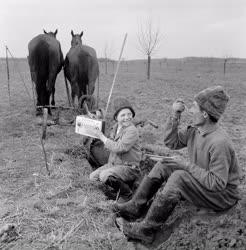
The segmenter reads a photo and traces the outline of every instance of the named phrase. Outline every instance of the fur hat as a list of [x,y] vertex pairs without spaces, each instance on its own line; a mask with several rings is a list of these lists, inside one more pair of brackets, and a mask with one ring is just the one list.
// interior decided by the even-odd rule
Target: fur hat
[[207,112],[210,115],[218,120],[226,109],[226,106],[229,100],[229,96],[228,95],[225,91],[222,86],[215,86],[213,87],[207,88],[203,90],[196,95],[195,96],[195,100],[203,110]]
[[127,108],[131,110],[133,117],[135,116],[135,112],[133,108],[132,107],[132,106],[128,100],[122,97],[120,97],[114,100],[114,113],[113,118],[116,120],[118,114],[122,109]]

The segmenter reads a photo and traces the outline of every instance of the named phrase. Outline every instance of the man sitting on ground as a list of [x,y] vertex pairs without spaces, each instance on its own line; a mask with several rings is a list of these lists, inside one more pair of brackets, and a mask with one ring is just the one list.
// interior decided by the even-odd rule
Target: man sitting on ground
[[[149,174],[143,179],[133,197],[130,201],[121,204],[117,203],[114,205],[114,209],[123,219],[123,232],[129,238],[147,243],[151,243],[154,239],[155,234],[165,222],[181,199],[184,199],[199,207],[207,208],[216,211],[221,211],[226,210],[235,205],[240,198],[238,189],[239,179],[239,167],[236,155],[231,141],[226,133],[217,123],[224,111],[230,98],[221,86],[204,89],[195,96],[193,105],[190,110],[193,116],[193,125],[182,129],[178,128],[180,121],[181,113],[185,110],[183,101],[176,101],[172,107],[172,114],[166,124],[164,135],[164,141],[167,147],[174,149],[179,149],[187,147],[190,162],[169,158],[165,158],[156,164]],[[143,212],[148,202],[156,193],[156,195],[144,218],[139,222],[127,222],[130,220],[135,220],[143,216]],[[165,186],[157,193],[161,186],[166,182]]]

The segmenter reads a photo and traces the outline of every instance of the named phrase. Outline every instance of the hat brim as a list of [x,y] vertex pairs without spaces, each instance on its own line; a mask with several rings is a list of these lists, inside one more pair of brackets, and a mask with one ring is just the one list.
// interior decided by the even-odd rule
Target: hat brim
[[123,106],[125,107],[122,107],[115,112],[113,117],[115,121],[117,117],[117,116],[120,111],[124,109],[128,109],[131,110],[133,117],[135,117],[135,112],[132,107],[128,106]]

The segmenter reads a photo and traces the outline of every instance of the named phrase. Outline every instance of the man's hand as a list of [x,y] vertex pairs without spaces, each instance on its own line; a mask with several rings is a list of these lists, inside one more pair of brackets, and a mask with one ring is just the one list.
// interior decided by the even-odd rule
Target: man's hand
[[101,141],[105,142],[107,138],[102,132],[101,130],[94,128],[89,128],[87,129],[90,134],[95,137],[100,139]]
[[182,99],[178,99],[173,103],[172,107],[173,113],[176,113],[174,114],[180,113],[180,114],[185,110],[185,106],[184,101],[180,100]]
[[174,170],[181,170],[179,169],[186,170],[187,172],[188,168],[188,164],[185,160],[178,156],[175,156],[171,157],[164,157],[161,161],[161,163],[166,165],[167,166],[173,169]]

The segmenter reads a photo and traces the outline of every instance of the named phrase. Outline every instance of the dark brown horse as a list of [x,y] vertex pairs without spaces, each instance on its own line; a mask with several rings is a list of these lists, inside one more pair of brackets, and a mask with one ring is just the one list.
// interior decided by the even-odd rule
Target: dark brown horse
[[[64,62],[63,55],[61,49],[60,42],[56,38],[57,31],[47,33],[44,29],[44,34],[41,34],[33,38],[28,44],[28,48],[29,52],[28,61],[30,69],[32,81],[36,84],[37,102],[37,106],[42,106],[49,105],[50,99],[50,95],[52,95],[51,105],[55,105],[55,100],[54,96],[55,92],[55,83],[57,75],[61,70]],[[40,109],[37,109],[37,115],[41,113]],[[50,110],[49,108],[49,113],[51,113]]]
[[94,92],[96,79],[98,78],[99,74],[99,67],[96,52],[93,48],[82,44],[81,38],[83,35],[83,31],[79,34],[75,34],[71,30],[72,39],[71,43],[71,47],[69,51],[66,56],[64,66],[64,70],[66,78],[68,79],[71,85],[72,93],[71,92],[72,97],[73,105],[75,104],[76,95],[79,101],[83,95],[87,95],[92,96]]

